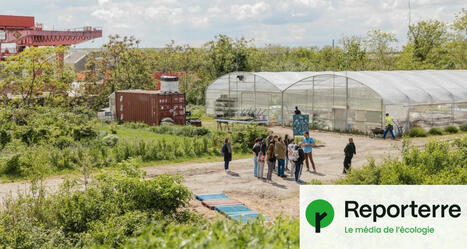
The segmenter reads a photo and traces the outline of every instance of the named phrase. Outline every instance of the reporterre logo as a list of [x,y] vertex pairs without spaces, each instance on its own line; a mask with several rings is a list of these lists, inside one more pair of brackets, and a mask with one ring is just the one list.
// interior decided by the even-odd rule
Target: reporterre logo
[[307,206],[305,215],[308,222],[311,226],[315,227],[315,232],[320,234],[321,229],[328,226],[332,223],[334,216],[334,209],[332,205],[327,201],[322,199],[318,199],[313,201]]

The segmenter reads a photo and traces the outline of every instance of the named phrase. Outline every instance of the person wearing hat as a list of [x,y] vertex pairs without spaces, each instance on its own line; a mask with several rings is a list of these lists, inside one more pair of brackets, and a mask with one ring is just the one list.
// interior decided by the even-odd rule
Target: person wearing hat
[[393,130],[393,120],[389,113],[386,113],[385,121],[385,125],[386,127],[383,135],[383,139],[385,139],[388,132],[391,134],[393,140],[394,138],[395,140],[395,136]]

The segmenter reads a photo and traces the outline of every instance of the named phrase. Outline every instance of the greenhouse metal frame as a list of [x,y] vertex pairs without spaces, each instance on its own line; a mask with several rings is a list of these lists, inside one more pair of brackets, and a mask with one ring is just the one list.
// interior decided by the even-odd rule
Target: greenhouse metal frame
[[372,128],[384,128],[384,115],[387,111],[393,117],[397,127],[396,132],[401,134],[414,126],[427,127],[441,127],[449,125],[457,125],[467,122],[467,70],[421,70],[419,71],[369,71],[327,72],[233,72],[220,77],[206,88],[206,111],[208,115],[223,118],[228,118],[240,116],[251,116],[256,119],[267,120],[273,123],[285,125],[291,124],[295,106],[299,107],[303,114],[309,114],[311,121],[315,128],[335,130],[356,130],[368,133]]

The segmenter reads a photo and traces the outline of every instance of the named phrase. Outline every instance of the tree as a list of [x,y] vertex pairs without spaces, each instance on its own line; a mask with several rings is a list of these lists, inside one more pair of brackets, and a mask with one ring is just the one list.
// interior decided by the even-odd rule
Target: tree
[[413,45],[414,58],[422,62],[424,62],[436,48],[440,48],[446,40],[447,30],[446,24],[443,23],[437,20],[430,20],[428,21],[421,21],[414,25],[410,25],[408,33],[409,42]]
[[354,36],[352,37],[343,37],[340,42],[344,51],[343,58],[345,65],[344,70],[366,70],[367,59],[366,50],[363,45],[363,38]]
[[215,40],[209,42],[204,45],[204,49],[206,50],[206,56],[208,61],[211,66],[211,75],[213,79],[221,76],[227,73],[235,71],[246,71],[247,69],[248,61],[247,63],[248,56],[247,52],[252,40],[247,40],[243,37],[239,39],[234,40],[226,35],[220,34],[215,36]]
[[451,60],[454,65],[454,68],[460,69],[467,68],[467,11],[463,8],[462,11],[457,14],[455,20],[452,25],[454,32],[451,37],[449,42],[447,44],[447,48],[449,56]]
[[[109,36],[109,42],[103,45],[100,51],[88,54],[88,61],[86,66],[89,71],[86,76],[88,82],[94,83],[94,93],[106,98],[111,93],[117,90],[136,89],[155,89],[151,59],[148,53],[138,47],[139,41],[132,37],[126,37],[120,38],[119,34],[114,36]],[[97,84],[99,80],[103,80],[101,85]]]
[[384,32],[378,29],[376,29],[368,32],[368,37],[365,43],[366,43],[367,50],[373,57],[374,64],[373,67],[374,69],[383,70],[388,70],[392,69],[394,60],[394,55],[396,51],[395,47],[393,46],[397,41],[397,40],[394,34]]
[[33,98],[41,94],[45,91],[49,92],[49,96],[53,96],[56,94],[66,94],[70,84],[74,77],[72,69],[63,63],[62,55],[68,50],[63,47],[30,47],[18,54],[9,58],[5,61],[1,62],[1,75],[4,79],[0,83],[0,90],[4,91],[10,91],[14,94],[20,95],[25,105],[31,105]]
[[466,9],[462,9],[457,15],[456,13],[456,18],[452,26],[453,26],[453,28],[459,35],[464,37],[465,39],[467,36],[467,11]]

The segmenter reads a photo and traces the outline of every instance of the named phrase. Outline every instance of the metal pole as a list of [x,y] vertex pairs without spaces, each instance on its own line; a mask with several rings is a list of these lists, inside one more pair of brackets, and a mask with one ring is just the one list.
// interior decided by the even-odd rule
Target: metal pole
[[257,104],[256,101],[256,75],[254,75],[254,112],[256,112],[256,107],[257,109],[256,104]]
[[348,93],[348,77],[346,77],[346,113],[345,126],[347,126],[347,130],[349,131],[348,126],[348,118],[349,114],[348,113],[349,109],[348,96],[349,98]]
[[[331,109],[332,111],[335,107],[335,75],[333,72],[333,80],[332,97],[332,109]],[[332,116],[333,124],[334,129],[336,126],[335,114],[334,111]]]
[[312,81],[312,123],[314,120],[315,104],[315,84],[314,79],[315,81],[315,76],[313,76]]
[[382,97],[381,99],[381,120],[380,118],[381,125],[381,129],[384,129],[383,123],[384,124],[383,120],[385,112],[385,109]]
[[451,118],[452,116],[451,124],[454,124],[455,120],[454,112],[454,108],[455,104],[453,102],[451,105]]
[[231,74],[229,72],[228,77],[228,96],[230,100],[230,95],[231,89],[230,85],[231,81],[230,83],[230,78]]
[[282,114],[281,112],[282,117],[282,121],[281,121],[283,128],[284,126],[284,93],[282,90],[281,95],[281,103],[282,101],[281,106],[282,106],[281,110]]

